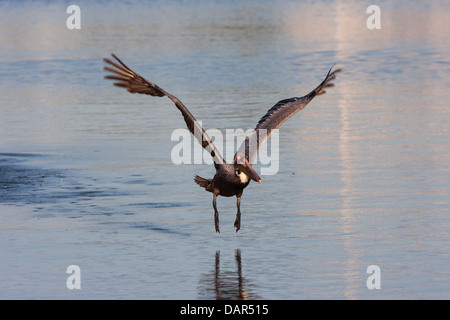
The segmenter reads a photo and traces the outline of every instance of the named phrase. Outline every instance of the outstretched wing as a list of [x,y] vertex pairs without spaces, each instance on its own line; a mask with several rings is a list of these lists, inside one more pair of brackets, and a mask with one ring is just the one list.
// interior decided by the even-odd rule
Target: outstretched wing
[[112,66],[105,66],[104,70],[113,73],[104,77],[107,79],[115,80],[114,85],[125,88],[132,93],[148,94],[148,95],[161,97],[166,96],[173,101],[182,114],[189,130],[196,138],[205,150],[209,152],[213,158],[215,164],[221,164],[225,162],[217,149],[214,145],[209,137],[198,122],[181,101],[155,84],[147,80],[132,70],[126,65],[116,56],[112,53],[112,57],[117,60],[117,63],[105,57],[104,62]]
[[267,112],[260,120],[256,126],[255,130],[248,135],[237,152],[245,153],[246,157],[250,163],[253,163],[260,148],[264,144],[271,134],[272,130],[279,128],[282,124],[296,113],[306,107],[306,106],[314,97],[326,93],[325,89],[334,86],[333,80],[336,78],[336,74],[342,71],[342,69],[335,69],[333,72],[331,67],[327,75],[320,85],[318,86],[308,94],[302,97],[295,97],[288,99],[281,100],[270,109]]

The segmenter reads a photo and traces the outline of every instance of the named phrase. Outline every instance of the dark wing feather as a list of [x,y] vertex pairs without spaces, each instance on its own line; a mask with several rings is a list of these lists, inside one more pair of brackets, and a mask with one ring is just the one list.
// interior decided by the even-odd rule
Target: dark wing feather
[[318,86],[308,94],[302,97],[295,97],[288,99],[281,100],[272,107],[267,112],[259,121],[254,131],[247,136],[240,148],[238,152],[245,152],[245,154],[250,163],[253,163],[260,148],[270,136],[272,130],[279,128],[282,124],[296,113],[306,107],[306,106],[314,97],[325,93],[326,88],[334,86],[333,80],[336,78],[336,74],[342,71],[342,69],[335,69],[333,72],[331,67],[327,75],[320,85]]
[[221,164],[225,162],[222,157],[214,145],[209,137],[194,117],[184,105],[181,101],[155,84],[147,80],[132,70],[126,65],[116,56],[112,53],[112,57],[117,60],[117,63],[108,58],[104,58],[104,62],[112,66],[105,66],[104,70],[113,73],[104,77],[107,79],[115,80],[114,85],[120,87],[126,88],[129,92],[133,93],[148,94],[148,95],[161,97],[166,96],[173,101],[182,114],[189,130],[196,138],[205,150],[206,149],[214,159],[215,164]]

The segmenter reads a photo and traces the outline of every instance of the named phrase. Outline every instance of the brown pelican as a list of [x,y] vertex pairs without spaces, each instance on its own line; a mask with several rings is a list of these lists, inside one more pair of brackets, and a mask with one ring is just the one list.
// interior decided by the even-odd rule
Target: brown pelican
[[267,112],[260,120],[256,126],[255,130],[246,137],[244,142],[235,155],[233,163],[226,163],[209,137],[194,117],[179,99],[133,71],[112,53],[112,57],[118,62],[105,58],[104,62],[111,66],[105,66],[104,70],[113,73],[104,78],[115,80],[114,85],[126,88],[129,92],[161,97],[166,96],[173,101],[183,116],[189,130],[196,138],[203,148],[209,152],[213,158],[216,173],[212,179],[206,179],[195,175],[194,181],[206,190],[213,193],[213,201],[215,224],[215,229],[219,234],[219,216],[216,204],[216,199],[218,195],[227,197],[236,196],[237,200],[237,213],[234,225],[237,232],[240,228],[241,213],[240,208],[240,202],[243,191],[249,184],[251,179],[261,184],[261,179],[252,167],[253,162],[260,147],[270,135],[272,130],[279,128],[284,122],[307,105],[315,96],[325,93],[325,89],[334,86],[332,82],[341,69],[329,70],[324,80],[313,90],[305,96],[281,100],[271,108]]

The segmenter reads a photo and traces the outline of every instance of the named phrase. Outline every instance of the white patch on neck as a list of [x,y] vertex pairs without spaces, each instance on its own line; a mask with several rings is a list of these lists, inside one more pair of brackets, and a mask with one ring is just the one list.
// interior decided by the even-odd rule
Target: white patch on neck
[[247,183],[249,179],[247,175],[243,172],[239,172],[241,173],[238,175],[240,179],[241,183],[245,184],[246,183]]

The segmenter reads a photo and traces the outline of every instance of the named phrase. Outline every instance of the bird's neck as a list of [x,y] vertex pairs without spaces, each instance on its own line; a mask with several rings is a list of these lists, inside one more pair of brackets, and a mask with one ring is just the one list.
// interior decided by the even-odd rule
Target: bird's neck
[[241,172],[238,176],[240,180],[240,181],[242,184],[246,184],[249,180],[248,176],[245,173]]

